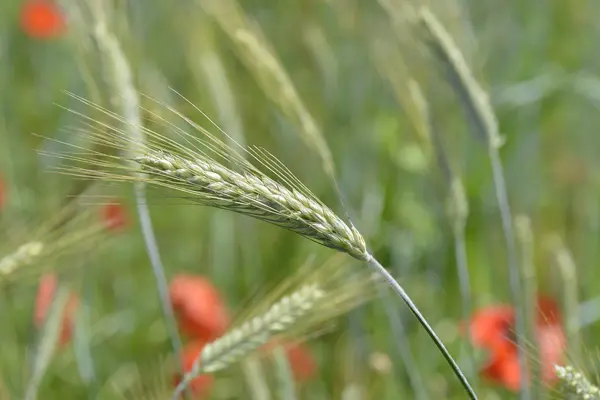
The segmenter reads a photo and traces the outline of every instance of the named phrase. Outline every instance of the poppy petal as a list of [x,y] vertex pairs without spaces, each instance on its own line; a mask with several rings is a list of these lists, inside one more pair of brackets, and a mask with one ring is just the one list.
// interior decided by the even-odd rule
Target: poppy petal
[[171,281],[170,288],[170,298],[177,316],[181,331],[192,337],[209,341],[213,340],[224,334],[230,323],[230,318],[226,307],[217,289],[213,286],[211,282],[202,277],[184,274],[179,274]]
[[474,314],[469,323],[469,328],[473,345],[477,347],[486,347],[490,348],[495,346],[498,342],[502,342],[506,340],[507,331],[514,320],[514,310],[509,306],[495,306],[484,308]]
[[551,325],[547,326],[539,327],[536,334],[537,338],[540,360],[542,381],[548,384],[555,382],[557,378],[554,366],[562,363],[566,349],[566,336],[561,325]]
[[27,2],[22,6],[20,21],[22,30],[30,37],[38,39],[48,39],[56,37],[62,34],[65,29],[66,25],[64,17],[60,9],[55,3],[48,0],[32,0]]

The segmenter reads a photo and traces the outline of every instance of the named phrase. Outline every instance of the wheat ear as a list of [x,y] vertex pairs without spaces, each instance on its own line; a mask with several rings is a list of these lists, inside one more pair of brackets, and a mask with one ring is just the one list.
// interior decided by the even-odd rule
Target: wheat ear
[[272,337],[289,329],[311,310],[320,299],[324,297],[324,292],[315,285],[308,285],[290,295],[283,298],[272,306],[265,314],[257,316],[213,342],[206,345],[188,373],[186,373],[172,396],[173,400],[177,400],[185,388],[192,380],[201,374],[219,371],[239,361],[269,341]]
[[563,386],[566,392],[576,395],[578,399],[585,400],[600,399],[600,389],[594,385],[580,372],[571,366],[562,366],[554,365],[555,371]]
[[328,247],[345,252],[360,260],[366,260],[366,246],[363,238],[355,228],[348,225],[331,210],[313,198],[307,196],[297,190],[289,189],[266,176],[239,173],[211,160],[191,160],[163,152],[154,152],[134,159],[146,173],[159,179],[165,179],[167,183],[174,180],[184,184],[199,195],[198,199],[205,199],[209,205],[246,214],[290,230]]
[[[277,176],[284,184],[277,182],[261,172],[230,147],[176,111],[169,109],[205,134],[208,140],[193,137],[179,128],[179,133],[186,142],[187,147],[152,131],[145,130],[149,142],[140,146],[140,155],[132,158],[112,156],[84,149],[84,154],[61,154],[59,157],[87,165],[83,167],[66,167],[61,170],[67,174],[109,181],[145,181],[148,185],[165,187],[194,195],[192,200],[203,205],[229,210],[254,217],[289,230],[327,247],[347,253],[357,259],[366,261],[368,257],[365,241],[357,229],[343,220],[317,198],[277,160],[263,149],[253,148],[246,150],[252,158]],[[89,129],[90,140],[127,152],[132,140],[125,132],[113,126],[101,124],[106,130]],[[80,99],[127,126],[128,121],[98,106]],[[116,169],[128,173],[122,174],[94,170],[91,165]],[[163,117],[153,114],[157,119],[164,121]],[[84,119],[92,119],[80,114]],[[224,162],[233,166],[226,167]],[[76,148],[74,144],[66,144]]]

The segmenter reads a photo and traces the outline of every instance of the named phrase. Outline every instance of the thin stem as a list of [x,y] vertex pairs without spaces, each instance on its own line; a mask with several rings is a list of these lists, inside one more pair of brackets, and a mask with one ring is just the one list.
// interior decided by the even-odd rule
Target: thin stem
[[[516,234],[519,244],[520,255],[522,270],[524,302],[523,307],[527,330],[526,331],[525,341],[531,344],[530,345],[527,352],[531,360],[540,360],[539,344],[536,339],[535,330],[536,314],[537,301],[536,303],[537,283],[537,279],[535,267],[534,242],[533,233],[529,217],[525,215],[515,217],[514,222],[516,230]],[[531,382],[541,382],[541,371],[539,363],[535,362],[530,363]],[[531,391],[532,398],[540,398],[543,394],[544,389],[543,385],[535,385],[531,384]]]
[[173,348],[174,353],[179,361],[180,353],[181,355],[182,343],[177,328],[173,308],[170,300],[167,281],[164,271],[164,267],[160,255],[157,242],[151,220],[149,209],[145,200],[145,184],[141,182],[135,184],[134,189],[137,210],[140,221],[141,229],[146,249],[152,268],[155,279],[156,285],[161,301],[162,310],[165,317],[165,323]]
[[417,319],[419,323],[425,330],[450,366],[471,400],[477,400],[477,396],[467,379],[457,364],[435,332],[409,296],[402,287],[386,269],[370,254],[367,263],[372,268],[386,280],[393,290],[403,301],[407,305],[409,309]]
[[525,350],[525,339],[527,328],[523,308],[523,296],[517,251],[516,240],[513,227],[513,222],[501,160],[496,146],[489,145],[489,156],[492,169],[494,185],[503,228],[504,238],[507,252],[509,280],[515,311],[515,317],[516,339],[518,350],[518,357],[519,365],[522,366],[520,373],[521,386],[520,399],[531,399],[531,394],[527,379],[527,362]]
[[[470,282],[470,275],[468,267],[468,262],[466,245],[465,240],[465,230],[464,226],[461,228],[455,228],[454,233],[454,244],[456,264],[462,303],[462,315],[464,321],[468,321],[470,317],[472,307],[471,303]],[[471,338],[470,329],[468,335],[468,340],[464,343],[463,348],[466,353],[468,361],[468,373],[474,380],[476,376],[475,370],[474,353]]]
[[[377,285],[379,296],[382,300],[384,304],[384,308],[391,325],[392,331],[399,337],[397,338],[391,337],[394,346],[397,350],[400,358],[404,365],[417,365],[409,345],[408,345],[402,320],[399,314],[394,309],[394,305],[389,298],[383,296],[383,292],[384,286],[382,281],[382,285]],[[414,391],[415,399],[420,400],[428,399],[427,391],[420,374],[416,368],[406,368],[406,372],[410,383]]]

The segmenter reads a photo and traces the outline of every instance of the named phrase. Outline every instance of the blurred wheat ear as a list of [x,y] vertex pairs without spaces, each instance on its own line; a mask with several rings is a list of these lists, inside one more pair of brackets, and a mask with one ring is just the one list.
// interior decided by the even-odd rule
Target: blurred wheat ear
[[76,152],[49,155],[61,158],[75,164],[57,168],[59,171],[69,175],[106,181],[144,182],[149,186],[162,187],[188,194],[197,203],[250,216],[289,230],[324,246],[346,253],[359,260],[364,261],[382,277],[405,303],[426,331],[451,367],[472,399],[477,398],[468,381],[450,354],[410,297],[393,277],[367,250],[365,241],[360,233],[351,223],[347,223],[323,203],[277,159],[265,150],[257,147],[239,148],[260,165],[275,176],[276,180],[266,175],[249,162],[239,152],[227,145],[200,126],[168,105],[162,105],[177,116],[189,126],[200,132],[203,136],[198,138],[149,110],[145,110],[177,134],[181,140],[177,141],[142,127],[148,140],[140,146],[136,157],[128,156],[132,138],[127,133],[128,120],[83,99],[72,95],[102,114],[114,123],[102,123],[75,111],[71,111],[80,116],[88,126],[83,132],[92,144],[100,144],[118,151],[116,156],[97,152],[69,144]]
[[97,250],[99,245],[108,242],[108,235],[105,226],[96,215],[97,207],[81,207],[81,204],[68,204],[49,218],[27,228],[23,233],[10,238],[0,249],[0,282],[8,282],[31,278],[37,278],[43,271],[55,265],[57,261],[65,257],[81,254],[92,249]]
[[262,297],[254,302],[238,316],[239,322],[233,323],[234,327],[222,336],[205,347],[186,376],[179,385],[173,398],[176,398],[186,385],[200,374],[214,372],[230,367],[243,361],[254,361],[254,369],[259,359],[253,358],[258,349],[263,349],[262,356],[273,349],[262,347],[268,343],[275,344],[289,340],[296,341],[315,336],[327,329],[336,318],[374,298],[377,286],[381,283],[378,276],[363,268],[356,268],[343,257],[336,255],[321,265],[315,265],[311,262],[307,263],[295,273],[288,276]]
[[600,389],[591,383],[582,373],[571,366],[560,366],[556,365],[555,370],[558,377],[562,384],[563,391],[562,395],[572,395],[574,399],[589,400],[600,399]]
[[190,370],[184,377],[176,389],[172,397],[173,400],[177,400],[190,382],[202,373],[216,372],[238,362],[252,352],[267,343],[274,335],[286,331],[302,317],[312,310],[316,303],[324,298],[324,292],[315,285],[307,285],[296,292],[283,298],[272,306],[264,315],[255,317],[238,328],[234,329],[215,341],[206,345]]

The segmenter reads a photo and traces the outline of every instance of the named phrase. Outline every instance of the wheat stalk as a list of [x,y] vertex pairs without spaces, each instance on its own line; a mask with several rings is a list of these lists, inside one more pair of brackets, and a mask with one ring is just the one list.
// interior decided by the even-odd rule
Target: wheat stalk
[[219,371],[241,360],[266,343],[276,335],[289,329],[311,310],[325,294],[317,285],[307,285],[290,295],[283,298],[272,306],[266,313],[255,317],[216,340],[206,345],[188,373],[187,372],[173,394],[172,399],[178,399],[185,388],[192,380],[201,374]]
[[554,365],[555,371],[558,377],[563,384],[564,389],[569,393],[577,395],[577,399],[586,400],[600,399],[600,389],[594,385],[580,372],[571,366],[564,366]]

